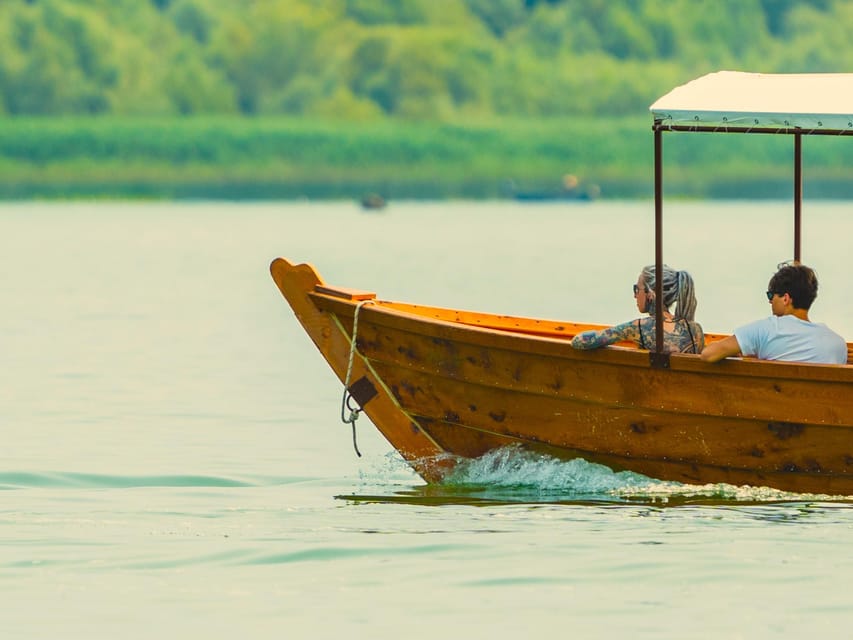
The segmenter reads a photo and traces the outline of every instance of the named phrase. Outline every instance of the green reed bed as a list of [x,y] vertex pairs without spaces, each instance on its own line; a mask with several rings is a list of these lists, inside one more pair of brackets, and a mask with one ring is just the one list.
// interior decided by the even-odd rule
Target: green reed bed
[[[650,197],[652,190],[652,136],[649,118],[548,120],[505,120],[447,123],[399,122],[328,122],[299,119],[203,117],[158,119],[85,118],[25,118],[0,120],[0,197],[289,198],[356,198],[371,190],[396,198],[491,198],[512,196],[513,189],[556,191],[564,174],[575,174],[583,184],[599,184],[604,197]],[[689,197],[783,197],[790,191],[791,145],[790,137],[690,134],[665,135],[666,192]],[[830,194],[847,194],[853,145],[836,140],[808,139],[805,145],[806,182]]]

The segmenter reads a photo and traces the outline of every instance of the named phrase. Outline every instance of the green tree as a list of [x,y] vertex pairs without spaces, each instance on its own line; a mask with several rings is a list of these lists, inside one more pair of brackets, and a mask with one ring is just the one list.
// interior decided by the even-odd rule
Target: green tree
[[192,0],[179,0],[170,7],[169,13],[178,31],[189,36],[199,44],[206,44],[209,40],[213,26],[213,20],[202,5]]
[[493,114],[531,117],[607,113],[636,113],[650,96],[698,74],[722,68],[766,71],[849,71],[853,63],[849,34],[853,28],[853,3],[844,0],[374,0],[5,0],[0,1],[0,112],[10,114],[188,114],[217,113],[315,115],[338,118],[457,118]]
[[527,17],[526,6],[518,0],[465,0],[470,11],[481,20],[494,35],[501,38],[510,31],[524,24]]
[[315,79],[324,77],[335,61],[328,58],[324,43],[333,27],[331,14],[304,6],[287,8],[275,3],[262,3],[253,6],[253,10],[247,12],[245,22],[232,19],[213,39],[211,59],[215,65],[220,66],[228,79],[234,85],[239,109],[246,114],[281,111],[287,101],[283,97],[293,93],[292,83],[301,75]]
[[109,91],[116,83],[118,71],[111,58],[112,41],[107,24],[97,13],[68,4],[56,2],[47,2],[33,7],[14,6],[8,15],[9,44],[2,61],[3,101],[8,113],[100,113],[110,108]]
[[386,2],[377,2],[373,0],[345,0],[345,15],[358,22],[367,25],[410,25],[423,24],[435,21],[446,8],[448,3],[435,2],[431,0],[397,0]]
[[171,104],[177,112],[183,115],[206,113],[235,113],[237,108],[233,88],[225,80],[212,69],[204,65],[195,57],[189,54],[172,57],[172,63],[164,76],[163,87]]

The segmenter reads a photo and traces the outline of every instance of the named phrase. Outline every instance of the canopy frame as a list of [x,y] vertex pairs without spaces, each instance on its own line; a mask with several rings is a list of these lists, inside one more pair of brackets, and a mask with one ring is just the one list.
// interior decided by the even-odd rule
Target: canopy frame
[[[853,116],[833,120],[842,126],[846,123],[847,129],[836,126],[830,128],[791,126],[781,126],[767,123],[759,124],[759,118],[754,119],[756,126],[731,126],[724,122],[717,121],[713,124],[698,124],[709,114],[699,108],[694,110],[693,122],[685,121],[684,116],[690,114],[691,108],[678,108],[680,119],[666,113],[667,109],[660,104],[670,95],[683,89],[679,87],[656,102],[650,109],[655,117],[652,129],[654,133],[655,201],[655,266],[657,274],[662,274],[663,265],[663,132],[751,133],[793,135],[793,161],[794,239],[793,256],[796,261],[801,260],[802,190],[802,135],[823,135],[846,136],[853,135]],[[656,332],[656,348],[650,355],[650,365],[654,368],[669,369],[669,355],[663,351],[664,333],[663,304],[655,304]],[[762,74],[743,74],[736,72],[719,72],[693,81],[698,84],[707,79],[714,83],[725,77],[769,77]],[[748,109],[725,109],[726,113],[752,118],[755,113]],[[663,301],[662,278],[657,276],[655,286],[656,300]],[[762,116],[770,115],[772,120],[776,116],[787,124],[786,115],[780,111],[779,114],[763,112]],[[721,117],[722,121],[727,121],[727,117]]]

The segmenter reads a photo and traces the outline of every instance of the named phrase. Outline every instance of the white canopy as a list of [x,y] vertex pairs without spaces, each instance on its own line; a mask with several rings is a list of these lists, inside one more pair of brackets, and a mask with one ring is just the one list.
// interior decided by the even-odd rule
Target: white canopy
[[727,71],[720,71],[700,77],[674,89],[656,101],[650,108],[655,120],[660,120],[663,125],[714,127],[744,127],[759,129],[801,128],[805,134],[814,131],[853,131],[853,73],[793,74],[768,74]]

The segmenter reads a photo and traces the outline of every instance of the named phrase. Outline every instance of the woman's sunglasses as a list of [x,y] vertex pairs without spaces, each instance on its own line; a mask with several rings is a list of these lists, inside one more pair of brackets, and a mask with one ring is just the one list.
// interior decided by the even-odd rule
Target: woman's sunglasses
[[[640,288],[637,284],[633,284],[633,293],[635,297],[639,292]],[[644,287],[644,289],[643,289],[645,293],[648,293],[648,289]]]

